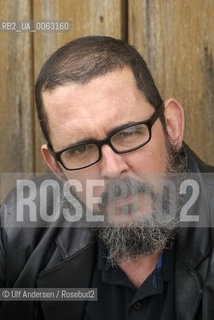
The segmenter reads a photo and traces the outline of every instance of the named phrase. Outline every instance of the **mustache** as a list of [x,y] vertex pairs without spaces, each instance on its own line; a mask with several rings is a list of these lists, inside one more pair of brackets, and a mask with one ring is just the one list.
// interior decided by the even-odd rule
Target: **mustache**
[[108,204],[112,203],[117,200],[117,201],[125,198],[126,197],[134,195],[140,193],[148,194],[149,195],[154,199],[155,199],[156,195],[151,184],[147,182],[140,181],[128,176],[118,179],[113,179],[108,182],[105,189],[101,195],[101,199],[100,208],[105,208]]

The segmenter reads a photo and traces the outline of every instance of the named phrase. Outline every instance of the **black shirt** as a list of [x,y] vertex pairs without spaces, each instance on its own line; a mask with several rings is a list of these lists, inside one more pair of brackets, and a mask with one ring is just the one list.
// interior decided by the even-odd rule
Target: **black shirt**
[[164,250],[160,257],[156,268],[146,279],[139,288],[136,288],[130,281],[124,272],[118,267],[112,268],[108,262],[102,241],[98,241],[98,248],[97,261],[93,275],[91,287],[98,289],[98,301],[89,301],[86,305],[84,320],[140,320],[171,320],[175,319],[174,314],[174,266],[175,250],[173,246],[170,250]]

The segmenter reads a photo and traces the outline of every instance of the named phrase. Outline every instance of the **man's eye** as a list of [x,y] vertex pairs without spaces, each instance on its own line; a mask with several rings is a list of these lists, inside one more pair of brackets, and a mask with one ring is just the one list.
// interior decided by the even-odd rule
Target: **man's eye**
[[122,137],[127,137],[137,134],[137,131],[135,130],[132,130],[128,131],[124,131],[120,132],[119,136],[120,135]]
[[65,152],[66,155],[70,157],[73,156],[80,155],[87,151],[88,150],[88,146],[86,145],[83,145],[79,146],[69,149]]
[[74,154],[79,154],[84,152],[88,150],[90,148],[86,145],[80,145],[82,146],[78,146],[72,149],[71,148],[71,153]]
[[120,132],[118,135],[119,135],[119,137],[123,138],[135,136],[140,135],[142,135],[144,130],[141,129],[143,128],[132,127],[134,128],[130,127],[132,128],[129,128]]

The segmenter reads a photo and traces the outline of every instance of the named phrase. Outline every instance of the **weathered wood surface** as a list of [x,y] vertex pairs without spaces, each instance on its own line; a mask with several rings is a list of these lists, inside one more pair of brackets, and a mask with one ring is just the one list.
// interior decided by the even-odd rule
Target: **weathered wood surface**
[[144,57],[150,68],[162,95],[164,99],[171,97],[176,98],[185,109],[186,119],[186,129],[185,140],[201,157],[204,161],[214,164],[214,72],[213,65],[214,43],[214,1],[210,0],[196,0],[192,1],[180,0],[176,1],[172,0],[133,0],[129,2],[129,18],[128,22],[129,30],[129,42],[135,46],[141,53]]
[[[29,33],[5,33],[1,32],[0,35],[0,135],[1,139],[0,144],[0,172],[9,172],[32,171],[34,168],[34,136],[33,131],[34,125],[33,102],[33,79],[32,56],[32,35]],[[20,1],[17,6],[11,1],[0,0],[0,20],[31,20],[31,6],[28,0]]]

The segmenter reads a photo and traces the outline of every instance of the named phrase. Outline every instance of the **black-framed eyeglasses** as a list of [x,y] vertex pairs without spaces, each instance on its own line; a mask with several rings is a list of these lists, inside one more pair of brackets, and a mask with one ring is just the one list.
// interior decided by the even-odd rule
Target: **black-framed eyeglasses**
[[57,152],[54,152],[50,147],[53,157],[67,170],[79,170],[90,166],[96,163],[100,160],[102,156],[102,152],[101,150],[102,146],[106,144],[110,146],[115,153],[121,154],[131,152],[136,150],[142,147],[148,143],[151,139],[151,129],[153,125],[158,118],[162,113],[164,109],[164,104],[163,101],[153,114],[150,119],[144,121],[136,122],[132,124],[128,124],[114,130],[109,136],[102,140],[90,140],[78,143],[75,144]]

